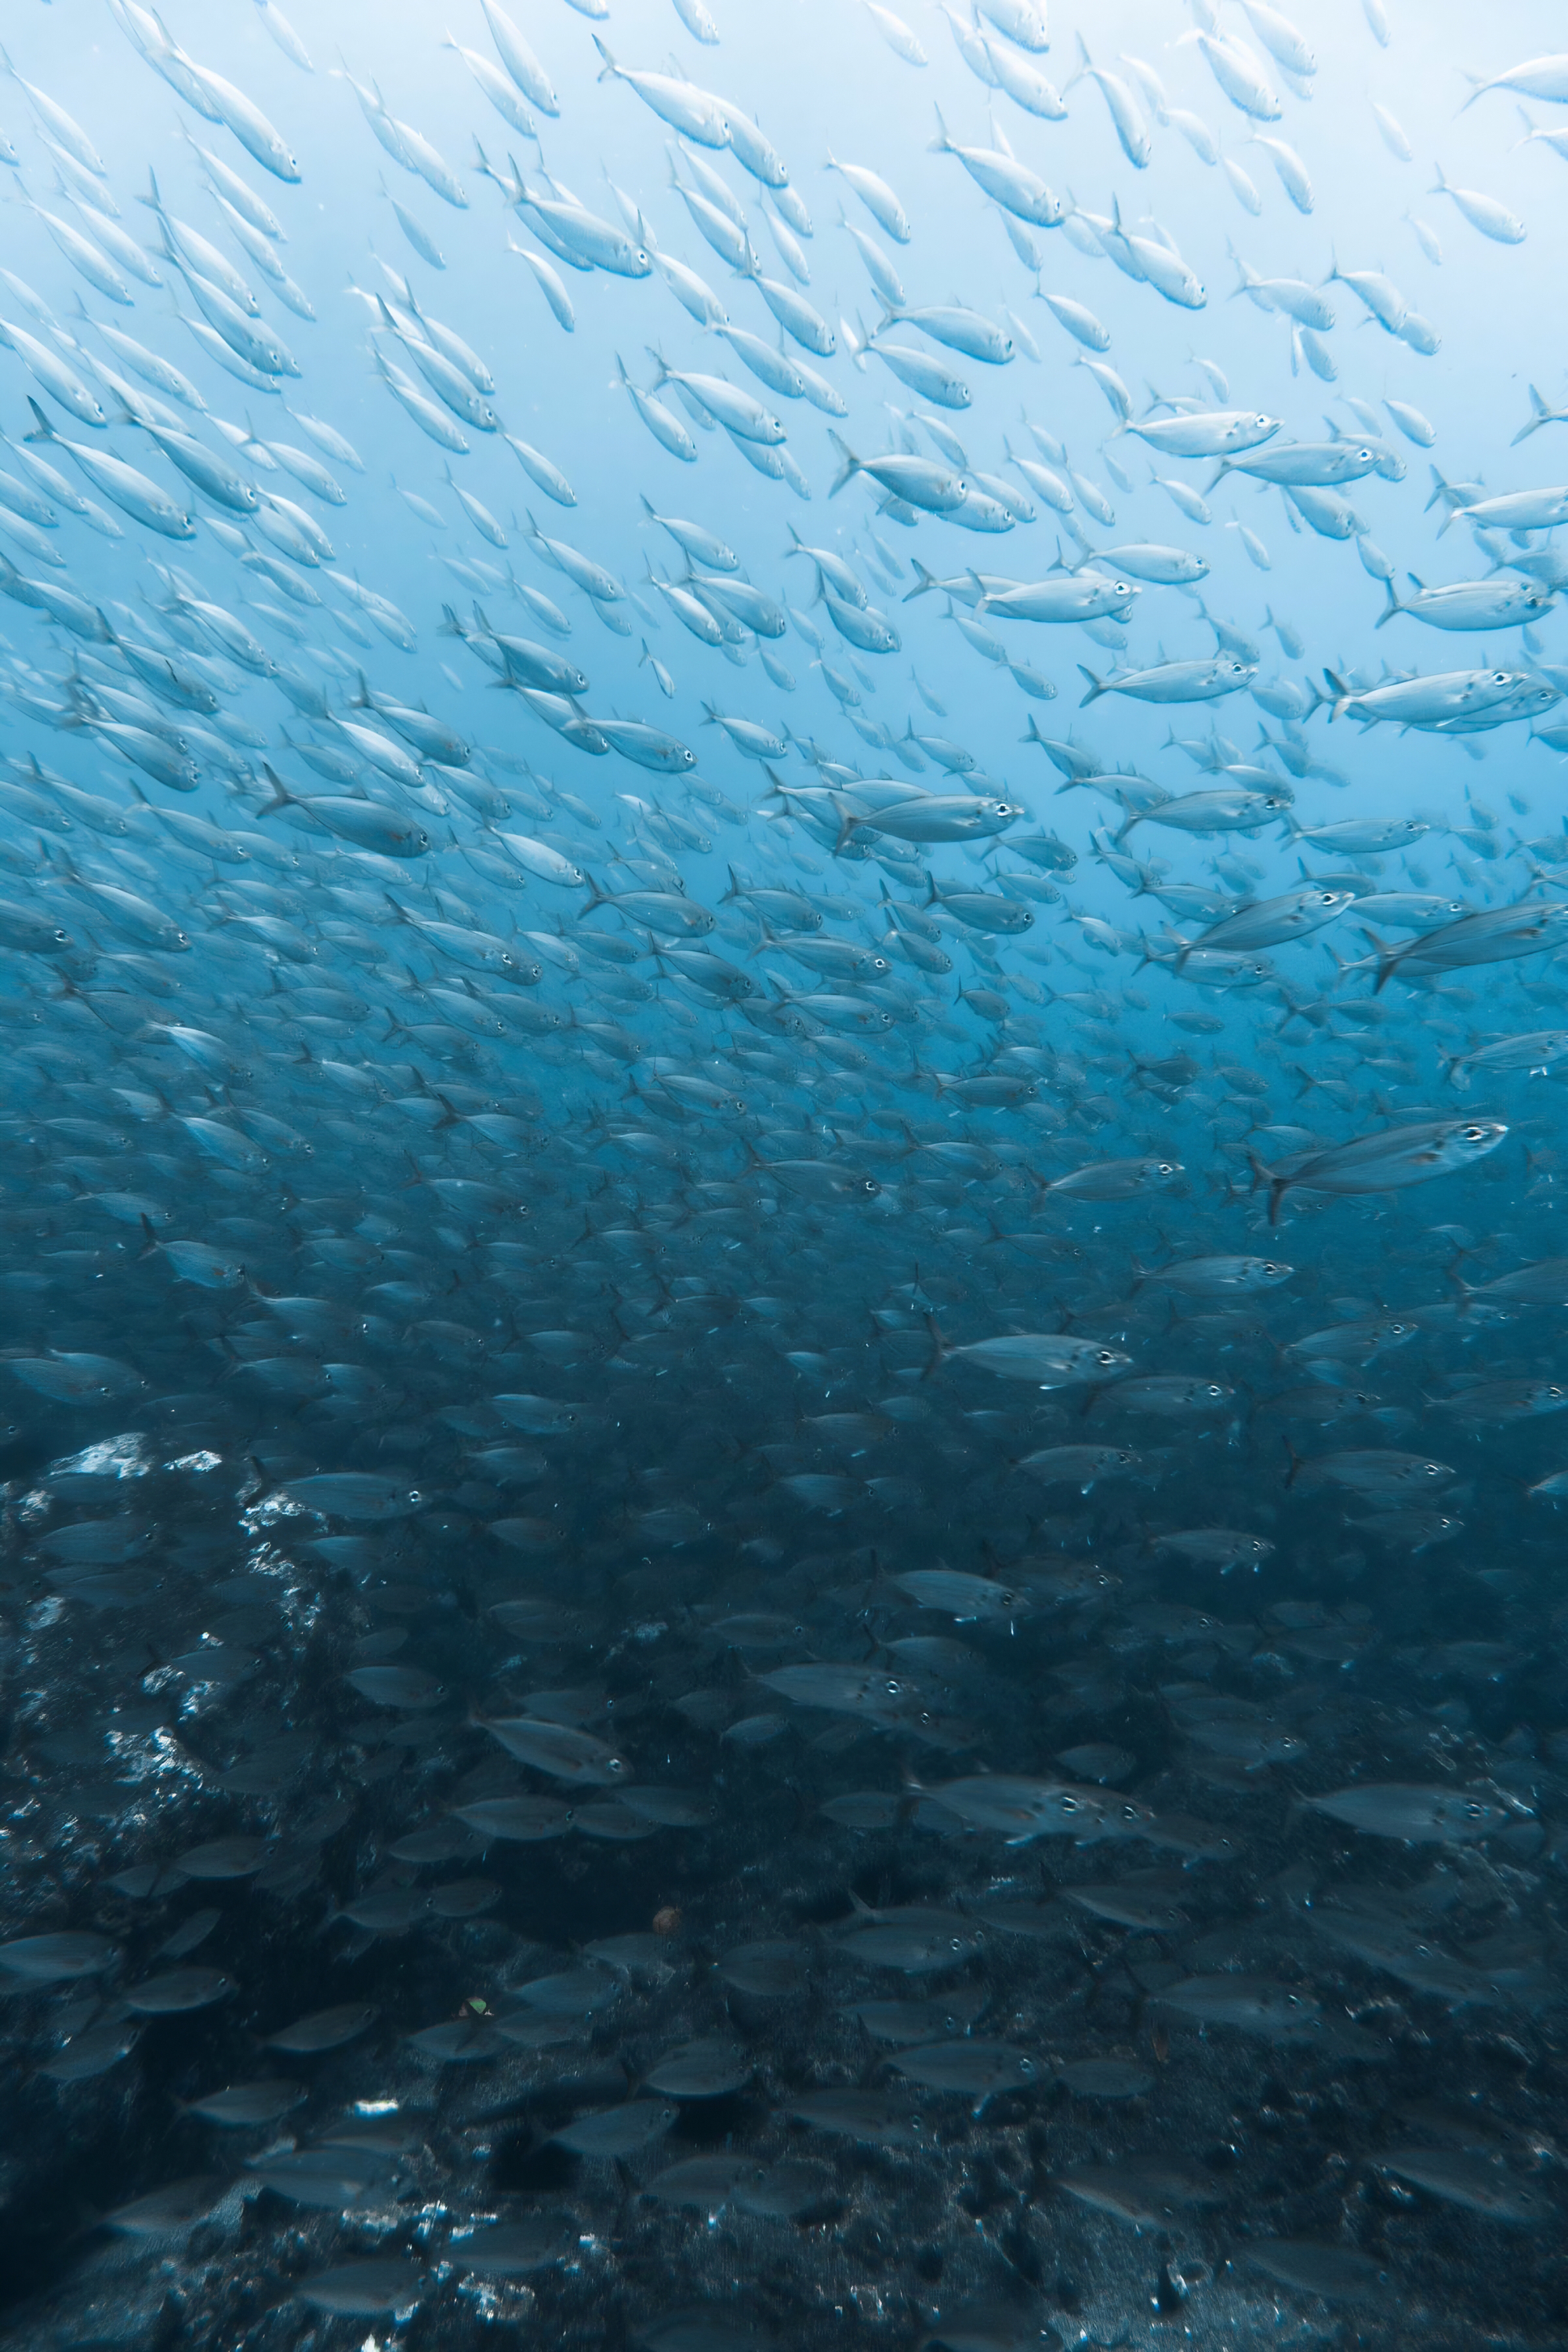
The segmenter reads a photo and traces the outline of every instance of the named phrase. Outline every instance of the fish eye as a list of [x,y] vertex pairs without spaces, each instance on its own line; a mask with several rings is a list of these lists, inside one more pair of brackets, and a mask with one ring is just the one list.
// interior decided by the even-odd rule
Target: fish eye
[[875,1180],[868,1177],[863,1180],[861,1190],[868,1196],[876,1195],[879,1190],[879,1186]]
[[1489,1129],[1483,1127],[1476,1126],[1464,1129],[1463,1139],[1475,1143],[1479,1143],[1487,1139]]
[[1096,1360],[1103,1368],[1110,1369],[1114,1367],[1119,1360],[1113,1351],[1107,1349],[1099,1352]]

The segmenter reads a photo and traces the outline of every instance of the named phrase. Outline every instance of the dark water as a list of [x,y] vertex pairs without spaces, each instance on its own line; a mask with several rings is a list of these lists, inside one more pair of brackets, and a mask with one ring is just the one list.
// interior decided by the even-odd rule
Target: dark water
[[1562,2343],[1564,1308],[1558,1068],[1568,1055],[1560,715],[1556,126],[1568,79],[1551,12],[1125,5],[1089,12],[650,0],[429,9],[13,1],[0,313],[0,985],[5,1828],[0,2326],[40,2347],[575,2343],[705,2352],[810,2347]]

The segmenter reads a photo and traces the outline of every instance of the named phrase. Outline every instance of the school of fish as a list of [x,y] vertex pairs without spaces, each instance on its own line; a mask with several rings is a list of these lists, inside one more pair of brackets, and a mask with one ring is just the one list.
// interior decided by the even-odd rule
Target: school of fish
[[0,16],[0,1624],[6,1780],[0,1831],[0,2333],[39,2352],[540,2343],[666,2352],[1269,2345],[1548,2347],[1565,2336],[1568,1392],[1559,1086],[1568,1061],[1564,424],[1552,246],[1568,145],[1568,54],[1542,0],[1495,21],[1404,0],[1123,0],[1072,10],[1040,0],[15,0]]

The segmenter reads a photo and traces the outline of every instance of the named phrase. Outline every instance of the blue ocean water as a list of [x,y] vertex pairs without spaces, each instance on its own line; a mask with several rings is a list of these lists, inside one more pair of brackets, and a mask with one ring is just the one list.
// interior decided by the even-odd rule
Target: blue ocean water
[[5,1693],[3,2326],[27,2345],[588,2341],[697,2352],[810,2345],[1262,2345],[1285,2327],[1384,2346],[1560,2341],[1563,1362],[1558,1073],[1567,1055],[1561,425],[1553,226],[1568,80],[1552,12],[1141,0],[1069,13],[1030,0],[541,0],[266,5],[15,0],[0,29],[0,878]]

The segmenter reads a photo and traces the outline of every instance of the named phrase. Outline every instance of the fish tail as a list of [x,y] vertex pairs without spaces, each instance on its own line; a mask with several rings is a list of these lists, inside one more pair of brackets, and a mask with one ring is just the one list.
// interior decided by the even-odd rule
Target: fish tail
[[864,470],[863,465],[839,436],[830,430],[828,436],[838,455],[841,461],[840,470],[829,491],[829,498],[836,497],[857,474]]
[[1330,702],[1331,721],[1343,715],[1352,698],[1350,687],[1335,673],[1325,667],[1324,676],[1332,690],[1332,697]]
[[899,1827],[906,1826],[913,1821],[920,1803],[926,1793],[924,1786],[910,1774],[905,1774],[898,1804],[897,1821]]
[[857,827],[865,821],[855,810],[852,803],[840,795],[834,795],[835,804],[839,816],[840,827],[833,853],[836,857],[841,856],[852,838]]
[[283,809],[300,804],[269,764],[265,761],[260,763],[262,771],[275,796],[257,812],[258,816],[275,814]]
[[1451,502],[1452,496],[1451,488],[1434,463],[1430,467],[1433,488],[1422,511],[1428,511],[1440,500]]
[[1510,446],[1516,446],[1537,431],[1543,425],[1552,420],[1550,409],[1536,386],[1532,383],[1528,387],[1531,411],[1531,416],[1513,437]]
[[1394,974],[1408,949],[1389,949],[1370,929],[1363,925],[1363,934],[1371,942],[1376,955],[1376,974],[1373,993],[1379,994],[1389,978]]

